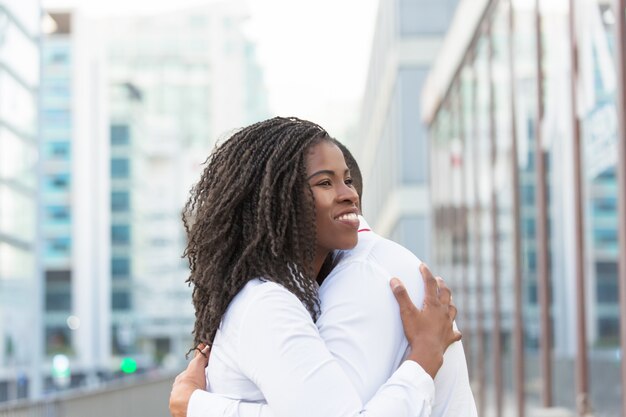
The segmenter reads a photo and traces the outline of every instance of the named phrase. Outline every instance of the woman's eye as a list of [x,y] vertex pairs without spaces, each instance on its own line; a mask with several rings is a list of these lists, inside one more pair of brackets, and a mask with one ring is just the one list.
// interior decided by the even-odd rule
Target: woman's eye
[[353,185],[353,179],[351,178],[346,178],[348,179],[344,180],[345,184],[351,186]]
[[331,184],[332,183],[328,180],[326,180],[319,182],[318,185],[323,186],[330,186]]

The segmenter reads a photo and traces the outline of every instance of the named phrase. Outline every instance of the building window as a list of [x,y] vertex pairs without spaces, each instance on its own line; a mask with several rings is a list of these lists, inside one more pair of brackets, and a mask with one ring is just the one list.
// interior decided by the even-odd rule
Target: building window
[[68,223],[70,216],[70,211],[69,207],[65,206],[46,206],[46,211],[48,219],[54,223]]
[[58,237],[52,238],[47,240],[47,255],[53,257],[61,255],[69,255],[71,245],[69,237]]
[[130,166],[128,158],[113,158],[111,161],[111,174],[112,178],[128,178],[130,171]]
[[617,304],[619,302],[618,295],[618,286],[617,277],[618,269],[617,262],[613,261],[599,261],[595,263],[596,277],[596,301],[599,303],[613,303]]
[[593,202],[594,211],[600,213],[617,213],[617,196],[604,196],[594,199]]
[[111,193],[111,211],[116,212],[128,211],[130,207],[130,200],[128,191],[115,191]]
[[617,229],[601,229],[599,228],[594,230],[594,238],[597,243],[617,243]]
[[55,174],[47,177],[47,188],[51,191],[64,191],[68,189],[70,181],[70,177],[68,173],[61,173]]
[[130,273],[130,258],[112,258],[111,265],[111,270],[113,278],[128,276]]
[[130,141],[129,135],[130,135],[129,129],[129,125],[117,125],[115,124],[110,126],[110,137],[111,145],[128,145]]
[[536,225],[535,218],[526,218],[522,219],[522,228],[523,228],[522,232],[524,237],[527,238],[533,238],[535,237],[536,229]]
[[52,355],[61,353],[66,354],[72,354],[71,343],[71,330],[66,326],[51,326],[46,328],[46,355]]
[[57,159],[68,159],[70,152],[70,142],[52,142],[48,144],[48,153],[49,157]]
[[113,225],[111,229],[111,235],[112,243],[117,244],[126,244],[130,243],[130,225]]
[[131,307],[131,297],[129,292],[125,291],[112,291],[112,310],[129,310]]
[[617,317],[603,317],[598,319],[598,343],[603,344],[610,345],[618,343],[619,337],[619,321]]
[[535,204],[535,189],[534,185],[530,184],[525,184],[521,186],[521,196],[522,202],[524,205],[531,206]]
[[49,270],[45,272],[46,285],[61,284],[65,284],[69,285],[71,278],[71,271],[67,270]]
[[64,64],[69,62],[69,55],[67,51],[56,51],[51,55],[50,60],[50,62],[56,64]]
[[42,112],[42,122],[46,124],[62,125],[66,125],[70,123],[70,111],[63,109],[44,109]]
[[45,271],[45,311],[63,311],[67,312],[71,311],[71,272],[68,270]]

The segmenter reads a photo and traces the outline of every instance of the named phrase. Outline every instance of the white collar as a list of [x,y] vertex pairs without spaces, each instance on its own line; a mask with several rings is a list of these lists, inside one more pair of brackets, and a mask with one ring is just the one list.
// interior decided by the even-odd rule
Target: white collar
[[358,215],[359,219],[360,222],[358,230],[361,231],[371,231],[371,228],[365,219],[362,215]]

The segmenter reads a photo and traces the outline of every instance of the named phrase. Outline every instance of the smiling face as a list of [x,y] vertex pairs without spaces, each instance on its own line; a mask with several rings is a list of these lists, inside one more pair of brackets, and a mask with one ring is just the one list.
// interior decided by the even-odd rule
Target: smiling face
[[307,171],[307,179],[313,193],[315,204],[317,241],[316,246],[316,259],[323,259],[331,251],[337,249],[352,249],[357,243],[357,232],[359,224],[358,213],[358,196],[352,185],[352,181],[341,150],[336,145],[324,140],[311,147],[308,152],[306,161]]

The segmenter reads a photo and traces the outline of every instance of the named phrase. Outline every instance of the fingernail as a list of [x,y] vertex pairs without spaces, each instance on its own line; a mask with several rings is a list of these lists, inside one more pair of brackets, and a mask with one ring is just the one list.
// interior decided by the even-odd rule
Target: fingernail
[[201,351],[202,353],[206,353],[210,350],[210,346],[208,345],[204,347]]
[[401,284],[398,278],[392,278],[390,282],[390,283],[392,290],[394,290],[400,286]]

